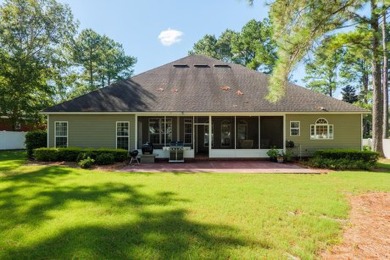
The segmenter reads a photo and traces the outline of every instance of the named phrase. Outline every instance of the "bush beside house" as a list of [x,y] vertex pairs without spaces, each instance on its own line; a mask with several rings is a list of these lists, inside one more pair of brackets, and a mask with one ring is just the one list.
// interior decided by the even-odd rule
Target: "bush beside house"
[[88,158],[92,159],[96,164],[104,165],[105,164],[111,164],[115,162],[122,162],[126,160],[128,156],[128,151],[121,149],[105,149],[79,148],[76,147],[72,148],[38,148],[34,150],[34,158],[39,161],[51,161],[49,162],[57,161],[78,162],[84,160]]
[[327,150],[319,150],[315,152],[313,157],[309,161],[309,165],[314,167],[341,170],[349,170],[366,169],[366,170],[374,168],[378,159],[379,159],[379,155],[377,152],[367,151],[350,150],[340,149],[329,149]]

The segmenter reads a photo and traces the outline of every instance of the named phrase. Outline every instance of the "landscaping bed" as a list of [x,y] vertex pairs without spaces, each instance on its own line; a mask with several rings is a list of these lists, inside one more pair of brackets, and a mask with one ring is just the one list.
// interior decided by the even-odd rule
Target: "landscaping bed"
[[322,254],[322,259],[390,259],[390,193],[367,193],[350,197],[351,210],[349,219],[346,225],[342,239],[342,243],[335,246]]

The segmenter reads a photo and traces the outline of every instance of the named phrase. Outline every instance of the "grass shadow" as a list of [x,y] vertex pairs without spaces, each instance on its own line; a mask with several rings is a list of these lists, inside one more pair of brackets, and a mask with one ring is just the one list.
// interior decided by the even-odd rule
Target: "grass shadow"
[[227,231],[233,234],[237,232],[230,227],[218,225],[209,225],[192,222],[186,219],[187,212],[183,210],[172,210],[158,213],[144,212],[140,213],[140,221],[112,227],[96,226],[85,226],[63,230],[57,236],[49,238],[34,245],[7,251],[5,255],[17,258],[51,258],[59,259],[82,258],[105,259],[174,259],[197,258],[230,258],[226,248],[235,248],[246,245],[242,240],[226,235]]
[[[247,245],[248,240],[237,238],[237,230],[229,226],[195,222],[190,220],[188,211],[177,206],[178,201],[186,203],[187,199],[179,198],[175,192],[158,189],[154,192],[145,192],[143,185],[112,181],[108,178],[94,183],[80,181],[81,178],[93,178],[93,173],[80,174],[69,168],[56,166],[39,167],[35,171],[3,177],[0,187],[0,234],[15,234],[16,238],[9,236],[4,240],[0,239],[0,258],[25,259],[67,259],[71,258],[96,259],[151,259],[212,258],[229,258],[229,249]],[[66,221],[64,215],[72,218],[81,213],[84,219],[79,222]],[[49,225],[49,230],[42,233],[42,229],[47,230]]]

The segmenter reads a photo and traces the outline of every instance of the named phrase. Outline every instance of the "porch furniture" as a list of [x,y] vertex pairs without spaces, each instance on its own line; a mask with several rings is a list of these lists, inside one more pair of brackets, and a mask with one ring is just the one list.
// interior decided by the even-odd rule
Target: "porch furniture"
[[143,155],[148,154],[152,155],[153,153],[153,144],[149,142],[146,142],[146,143],[142,145],[142,153]]
[[240,142],[240,148],[245,149],[251,149],[253,146],[253,140],[246,139],[248,140],[243,139],[243,140],[238,141]]
[[184,143],[181,141],[174,141],[170,143],[169,151],[170,155],[169,158],[169,162],[184,162]]
[[142,154],[140,157],[141,163],[154,163],[155,161],[155,155],[151,154]]
[[129,165],[132,165],[133,162],[137,162],[135,163],[139,164],[138,155],[139,151],[138,153],[138,150],[134,150],[130,152],[129,151],[129,155],[131,159],[130,160]]

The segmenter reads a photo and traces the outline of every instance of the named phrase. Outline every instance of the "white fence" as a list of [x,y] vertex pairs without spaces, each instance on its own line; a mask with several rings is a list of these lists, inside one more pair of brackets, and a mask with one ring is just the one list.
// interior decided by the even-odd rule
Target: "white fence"
[[[390,139],[383,139],[383,146],[384,154],[386,158],[390,158]],[[364,146],[368,146],[372,147],[372,140],[370,139],[363,139],[363,144]]]
[[0,150],[4,150],[21,149],[25,149],[25,138],[26,132],[20,132],[4,131],[0,131]]

